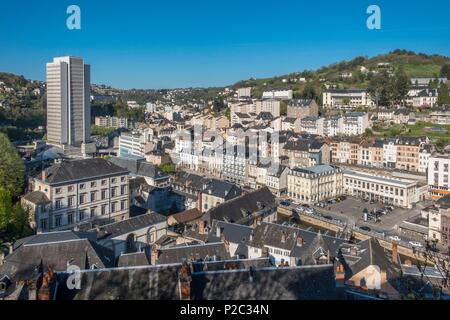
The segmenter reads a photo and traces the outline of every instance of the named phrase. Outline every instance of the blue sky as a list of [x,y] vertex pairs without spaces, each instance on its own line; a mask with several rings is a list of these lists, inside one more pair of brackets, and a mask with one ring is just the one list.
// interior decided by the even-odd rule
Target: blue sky
[[[45,80],[45,63],[60,55],[82,56],[92,67],[92,82],[124,88],[162,88],[228,85],[240,80],[278,75],[317,67],[361,55],[371,56],[398,48],[450,56],[450,27],[448,20],[450,0],[432,0],[426,3],[408,0],[326,0],[320,1],[292,0],[209,0],[167,0],[163,1],[145,0],[110,1],[104,0],[16,0],[12,1],[0,0],[0,71],[12,72],[34,79]],[[69,31],[66,27],[66,9],[71,3],[81,7],[82,30]],[[381,7],[382,29],[374,31],[366,29],[366,8],[373,3]]]

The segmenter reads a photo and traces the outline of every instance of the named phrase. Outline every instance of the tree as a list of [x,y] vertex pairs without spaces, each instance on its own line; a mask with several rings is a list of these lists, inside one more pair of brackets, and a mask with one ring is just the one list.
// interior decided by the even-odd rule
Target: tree
[[6,231],[7,228],[11,222],[13,210],[12,200],[11,193],[5,188],[0,186],[0,233]]
[[450,104],[450,100],[449,91],[448,85],[445,83],[441,83],[438,94],[438,105],[442,106],[443,105]]
[[394,76],[391,80],[391,97],[392,101],[390,102],[397,104],[403,104],[404,100],[405,100],[408,93],[409,87],[409,80],[406,74],[401,70],[397,70],[394,75]]
[[0,132],[0,185],[8,191],[9,191],[12,197],[18,196],[22,191],[24,181],[25,167],[22,160],[18,154],[15,148],[6,135]]
[[378,74],[373,77],[370,81],[368,86],[367,91],[375,100],[377,108],[378,108],[380,104],[386,106],[390,104],[389,89],[390,82],[389,80],[389,76],[385,71]]
[[450,64],[446,64],[442,66],[440,75],[442,76],[440,77],[447,77],[445,78],[450,79]]

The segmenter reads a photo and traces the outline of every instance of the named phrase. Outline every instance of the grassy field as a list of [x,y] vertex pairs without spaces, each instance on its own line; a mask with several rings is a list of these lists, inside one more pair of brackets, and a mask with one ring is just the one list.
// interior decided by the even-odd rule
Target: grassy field
[[435,143],[438,149],[441,149],[450,142],[450,135],[447,133],[450,132],[450,125],[440,125],[428,122],[419,122],[414,125],[397,124],[386,127],[374,127],[373,132],[376,136],[385,137],[405,136],[414,137],[426,136],[434,143]]

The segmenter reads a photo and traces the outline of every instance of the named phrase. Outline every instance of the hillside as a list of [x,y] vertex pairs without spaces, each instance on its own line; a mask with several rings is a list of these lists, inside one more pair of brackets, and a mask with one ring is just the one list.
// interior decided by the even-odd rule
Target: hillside
[[[349,61],[344,61],[327,66],[313,71],[309,70],[263,79],[251,79],[239,82],[231,86],[235,89],[249,86],[253,87],[254,98],[259,98],[264,90],[269,90],[287,88],[294,90],[294,96],[299,97],[314,97],[320,101],[321,97],[321,93],[326,85],[332,85],[341,88],[365,88],[374,72],[380,71],[379,63],[390,63],[389,69],[393,71],[399,69],[403,70],[409,78],[414,77],[428,77],[432,78],[441,76],[442,67],[445,65],[450,65],[450,57],[435,55],[427,55],[404,50],[396,50],[387,54],[378,55],[372,58],[364,57],[357,57]],[[301,82],[299,78],[305,78],[306,82]]]

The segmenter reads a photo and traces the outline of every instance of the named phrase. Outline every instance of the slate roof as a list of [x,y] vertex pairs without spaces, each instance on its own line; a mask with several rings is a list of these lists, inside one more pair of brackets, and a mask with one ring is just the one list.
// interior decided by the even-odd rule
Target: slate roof
[[130,172],[131,174],[145,177],[149,177],[153,179],[162,179],[170,177],[158,168],[158,167],[153,164],[148,162],[135,159],[128,158],[122,157],[111,157],[108,161],[118,166],[119,167],[124,168]]
[[47,169],[48,175],[46,179],[46,183],[55,184],[71,181],[75,181],[87,179],[93,179],[97,177],[120,175],[127,175],[129,171],[101,158],[93,158],[91,159],[76,160],[64,161],[54,165]]
[[216,242],[218,243],[213,243],[190,245],[182,245],[164,249],[159,250],[158,264],[162,264],[181,263],[185,261],[191,261],[206,260],[208,259],[213,260],[215,255],[217,260],[226,260],[231,258],[223,242]]
[[49,203],[51,202],[46,195],[46,194],[40,191],[33,191],[23,196],[23,199],[35,204],[44,204]]
[[182,224],[183,224],[194,221],[200,218],[203,214],[203,213],[196,208],[192,208],[194,209],[187,210],[173,215],[169,217],[171,217],[176,220],[177,223]]
[[[253,231],[252,227],[247,226],[239,224],[226,222],[224,221],[220,221],[214,220],[211,225],[211,230],[208,235],[207,242],[211,242],[220,241],[222,236],[223,235],[228,242],[238,244],[242,243],[246,244],[249,241],[250,235]],[[220,237],[217,237],[217,228],[220,228]]]
[[352,246],[358,248],[357,249],[357,256],[351,254],[349,248],[353,245],[342,246],[342,247],[338,256],[339,260],[343,263],[345,272],[345,278],[349,279],[354,275],[371,265],[376,265],[380,267],[380,269],[387,272],[388,280],[399,276],[398,271],[395,267],[392,261],[391,256],[379,243],[377,239],[373,238],[369,239]]
[[293,99],[289,102],[288,106],[291,107],[309,107],[313,102],[313,100],[311,99]]
[[192,274],[192,286],[191,293],[193,296],[193,300],[303,300],[317,300],[336,299],[336,293],[335,278],[333,266],[329,265],[323,265],[319,266],[313,266],[281,268],[274,267],[264,268],[200,272]]
[[0,276],[5,274],[15,281],[26,280],[31,278],[41,264],[44,270],[49,266],[52,265],[55,271],[66,271],[68,263],[78,266],[83,269],[88,269],[95,265],[98,268],[112,267],[114,265],[113,252],[108,249],[97,244],[88,239],[84,234],[79,234],[71,231],[69,232],[57,232],[30,237],[9,255],[5,259],[4,263],[0,268]]
[[[289,226],[279,225],[281,224],[261,222],[254,230],[252,240],[248,242],[248,245],[253,247],[262,248],[268,246],[290,251],[290,256],[296,258],[302,265],[314,263],[316,262],[312,259],[314,253],[321,247],[326,253],[329,249],[331,257],[337,257],[338,253],[339,247],[346,242],[344,239],[337,238],[326,235],[317,234],[317,233]],[[281,240],[284,236],[284,242]]]
[[57,294],[57,300],[176,300],[180,299],[180,291],[178,277],[181,267],[180,263],[175,265],[134,267],[97,270],[91,270],[81,273],[81,284],[79,290],[68,290],[65,279],[68,275],[61,274]]
[[150,262],[147,256],[146,252],[135,252],[137,253],[132,253],[122,254],[118,259],[117,267],[124,267],[141,266],[150,265]]
[[194,272],[213,271],[225,270],[240,269],[259,268],[270,267],[274,266],[271,263],[270,258],[266,257],[261,258],[251,259],[235,259],[231,260],[211,261],[192,262]]
[[202,193],[209,195],[211,195],[227,200],[234,198],[242,194],[242,190],[234,184],[225,181],[214,179],[204,179],[204,183],[206,187],[202,189]]
[[121,221],[101,226],[98,230],[97,235],[99,239],[112,238],[132,232],[159,223],[166,221],[167,219],[166,217],[160,214],[153,212],[147,214],[141,215]]
[[208,211],[205,215],[206,220],[210,222],[213,220],[219,220],[231,222],[239,222],[240,220],[244,220],[251,214],[260,211],[265,208],[275,205],[275,199],[273,195],[267,187],[262,188],[240,196],[231,200],[227,201]]

